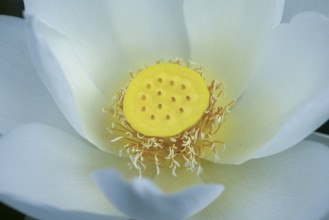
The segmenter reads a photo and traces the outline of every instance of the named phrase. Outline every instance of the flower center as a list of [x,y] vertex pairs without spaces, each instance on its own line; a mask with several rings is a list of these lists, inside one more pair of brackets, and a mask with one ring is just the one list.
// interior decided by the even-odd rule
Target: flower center
[[158,176],[162,167],[169,167],[172,171],[172,175],[176,176],[176,168],[185,167],[187,171],[195,172],[198,176],[202,171],[202,158],[206,155],[212,154],[215,162],[220,159],[220,153],[225,150],[225,144],[216,138],[215,134],[219,131],[222,122],[232,106],[234,101],[222,107],[217,101],[223,96],[222,84],[213,80],[209,85],[205,85],[202,66],[194,68],[194,63],[185,63],[179,59],[171,60],[167,63],[158,62],[158,63],[132,74],[132,79],[117,94],[113,99],[113,104],[111,108],[104,108],[104,112],[112,114],[111,127],[106,128],[112,137],[111,142],[122,142],[122,147],[118,154],[130,157],[129,167],[137,169],[141,176],[144,169],[155,166]]
[[209,105],[209,92],[203,78],[195,71],[181,65],[170,63],[165,64],[157,64],[143,70],[134,78],[130,82],[125,93],[123,103],[123,113],[128,123],[137,131],[147,136],[167,137],[176,135],[194,125],[202,116]]

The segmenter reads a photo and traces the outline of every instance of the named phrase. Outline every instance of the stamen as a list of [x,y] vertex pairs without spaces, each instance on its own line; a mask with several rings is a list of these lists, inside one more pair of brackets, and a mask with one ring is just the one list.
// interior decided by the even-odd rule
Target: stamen
[[[209,105],[200,119],[191,127],[173,136],[166,137],[146,136],[133,129],[126,119],[123,112],[123,101],[127,86],[123,87],[118,93],[114,101],[112,111],[104,110],[105,113],[113,115],[115,121],[110,128],[107,129],[109,133],[116,135],[116,138],[112,139],[111,142],[122,140],[126,141],[125,145],[120,149],[119,154],[121,155],[125,153],[130,159],[129,168],[135,168],[142,176],[142,171],[147,168],[148,164],[155,164],[156,175],[160,175],[162,167],[170,167],[173,176],[177,176],[176,169],[182,166],[187,170],[195,173],[199,176],[203,171],[201,159],[204,155],[205,150],[208,149],[213,152],[215,162],[220,160],[220,154],[224,152],[226,147],[224,143],[218,140],[213,140],[213,136],[218,132],[223,121],[230,108],[234,105],[234,101],[225,106],[220,106],[217,102],[223,94],[223,85],[213,80],[207,87],[210,95],[209,100]],[[152,120],[158,120],[156,113],[148,113],[147,107],[143,106],[139,109]],[[176,111],[180,114],[185,114],[185,108],[177,106]],[[157,103],[155,108],[159,111],[164,111],[162,103]],[[166,121],[172,121],[172,116],[168,113],[163,116]],[[192,69],[200,75],[203,76],[203,68]],[[163,78],[157,78],[155,83],[162,84],[166,82]],[[178,89],[188,90],[185,84],[178,84]],[[184,101],[190,101],[193,97],[186,95]],[[181,60],[169,61],[172,63],[178,63],[183,65]],[[146,90],[152,88],[152,84],[146,84]],[[169,86],[176,86],[174,82],[169,81]],[[172,102],[176,101],[175,97],[169,96]],[[140,96],[142,100],[144,96]]]

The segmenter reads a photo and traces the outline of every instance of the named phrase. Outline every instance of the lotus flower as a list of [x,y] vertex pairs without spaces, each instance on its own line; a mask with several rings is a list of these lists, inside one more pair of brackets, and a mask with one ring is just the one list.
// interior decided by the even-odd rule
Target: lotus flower
[[329,34],[328,3],[324,1],[292,1],[271,0],[267,1],[219,0],[202,1],[194,0],[123,1],[25,0],[25,20],[1,15],[0,20],[0,100],[0,125],[2,136],[0,140],[0,200],[32,217],[40,219],[145,219],[223,219],[227,220],[270,219],[321,219],[329,209],[329,161],[328,136],[316,134],[308,136],[329,118]]

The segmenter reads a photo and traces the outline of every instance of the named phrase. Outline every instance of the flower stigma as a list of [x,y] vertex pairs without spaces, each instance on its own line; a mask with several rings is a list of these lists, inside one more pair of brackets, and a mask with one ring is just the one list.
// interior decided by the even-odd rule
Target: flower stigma
[[202,173],[201,159],[204,155],[205,150],[210,150],[214,156],[214,161],[219,161],[219,154],[225,150],[225,144],[218,140],[213,140],[213,135],[218,132],[225,115],[234,103],[234,101],[224,106],[220,106],[217,101],[223,94],[223,85],[214,80],[207,86],[203,75],[204,69],[200,67],[193,68],[193,64],[176,59],[166,63],[158,62],[133,74],[129,82],[116,94],[111,108],[104,111],[113,115],[112,126],[106,130],[115,137],[111,139],[112,143],[123,139],[125,142],[119,152],[121,157],[123,153],[130,158],[129,167],[138,169],[140,176],[143,170],[150,164],[154,165],[158,176],[162,167],[170,167],[173,176],[177,176],[176,169],[183,166],[189,171],[194,172],[198,175]]
[[186,67],[175,64],[156,64],[141,71],[130,82],[125,93],[123,101],[123,112],[126,119],[132,128],[144,135],[156,137],[168,137],[176,135],[195,124],[201,117],[209,104],[209,92],[202,77],[196,72]]

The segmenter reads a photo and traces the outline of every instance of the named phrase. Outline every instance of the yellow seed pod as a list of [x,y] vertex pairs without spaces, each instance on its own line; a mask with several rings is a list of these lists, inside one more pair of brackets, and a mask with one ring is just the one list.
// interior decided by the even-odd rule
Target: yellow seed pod
[[168,137],[176,135],[195,124],[201,117],[209,104],[209,92],[203,78],[198,73],[193,70],[178,64],[157,64],[141,71],[131,81],[127,88],[123,102],[123,113],[128,123],[138,132],[147,136]]

